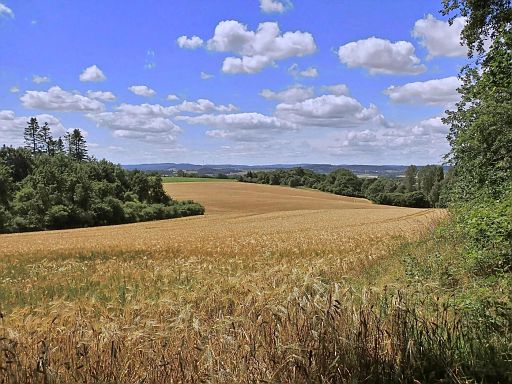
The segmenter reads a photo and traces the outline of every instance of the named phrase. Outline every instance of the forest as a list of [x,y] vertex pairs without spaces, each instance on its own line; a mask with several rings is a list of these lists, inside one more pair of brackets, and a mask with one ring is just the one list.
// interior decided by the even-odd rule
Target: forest
[[270,171],[250,171],[237,179],[242,182],[276,185],[284,185],[296,188],[301,187],[316,189],[335,194],[356,197],[364,197],[378,204],[418,208],[437,207],[446,207],[448,202],[447,187],[452,179],[452,172],[448,171],[446,175],[442,166],[438,165],[428,165],[420,167],[411,164],[406,170],[403,178],[380,177],[376,178],[360,178],[350,170],[341,168],[326,175],[299,167],[290,169],[282,169]]
[[205,209],[199,204],[192,201],[174,201],[165,193],[160,175],[152,175],[139,171],[124,171],[120,165],[116,165],[106,160],[98,160],[88,155],[86,141],[80,130],[76,129],[55,140],[47,123],[41,126],[36,118],[31,118],[24,132],[25,148],[15,148],[4,146],[0,149],[0,232],[13,232],[98,226],[182,217],[203,214]]

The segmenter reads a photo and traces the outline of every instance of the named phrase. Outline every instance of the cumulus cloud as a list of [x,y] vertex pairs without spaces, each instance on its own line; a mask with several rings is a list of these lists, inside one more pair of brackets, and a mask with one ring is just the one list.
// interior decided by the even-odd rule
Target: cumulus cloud
[[271,116],[267,116],[259,113],[239,113],[235,114],[221,114],[217,115],[207,114],[193,117],[187,116],[178,116],[177,118],[190,124],[199,125],[204,125],[217,128],[219,129],[207,130],[206,135],[211,137],[229,139],[237,141],[263,141],[267,140],[272,136],[283,132],[297,129],[297,125],[293,123]]
[[104,110],[104,104],[97,100],[84,96],[77,92],[69,92],[62,89],[58,86],[54,86],[45,91],[26,91],[25,93],[20,99],[24,107],[38,109],[59,111],[66,112],[99,112]]
[[202,46],[204,42],[200,37],[193,35],[195,36],[193,36],[189,38],[186,36],[181,36],[177,38],[177,42],[180,48],[193,49],[194,49],[198,48]]
[[349,93],[349,89],[347,85],[343,84],[337,84],[335,85],[326,85],[322,86],[322,90],[327,93],[330,94],[339,96],[343,95],[347,97]]
[[173,94],[170,94],[165,98],[169,101],[176,101],[180,99],[177,95]]
[[9,88],[9,92],[12,93],[17,93],[21,90],[20,89],[19,87],[15,85],[16,86],[12,86]]
[[46,76],[44,76],[34,75],[32,79],[33,82],[37,84],[45,83],[50,81],[50,78]]
[[281,33],[278,24],[274,22],[261,23],[256,31],[251,31],[244,25],[235,20],[221,21],[215,28],[214,36],[207,43],[207,48],[212,51],[225,52],[233,52],[241,57],[228,57],[224,60],[222,70],[226,73],[245,73],[249,74],[256,73],[270,65],[275,65],[276,61],[292,57],[299,57],[314,53],[316,49],[315,41],[310,33],[298,31]]
[[372,104],[366,108],[353,98],[343,95],[325,95],[296,103],[286,103],[278,104],[276,108],[276,116],[284,120],[292,122],[302,126],[341,128],[360,126],[367,123],[383,125],[388,125],[384,118],[379,112],[376,106]]
[[109,112],[93,113],[87,114],[87,117],[96,123],[100,127],[104,127],[112,130],[114,136],[119,138],[132,139],[154,143],[174,143],[176,140],[176,135],[183,130],[168,118],[157,116],[151,116],[140,114],[135,110],[127,109],[120,109],[116,112]]
[[130,86],[128,89],[133,93],[136,95],[146,97],[151,97],[156,95],[156,92],[152,89],[147,86],[143,85],[133,85],[135,86]]
[[288,68],[288,72],[291,76],[298,77],[317,77],[318,75],[318,71],[315,67],[310,67],[304,70],[300,70],[298,65],[299,64],[295,63]]
[[89,90],[88,92],[87,90],[87,95],[89,98],[107,102],[115,101],[116,97],[115,96],[112,92],[108,91],[95,91]]
[[214,76],[214,75],[206,73],[207,72],[201,72],[200,74],[200,78],[203,80],[208,80],[213,78]]
[[218,105],[207,99],[200,99],[191,102],[189,101],[184,101],[176,106],[171,107],[173,111],[178,112],[201,113],[217,112],[224,113],[233,112],[237,110],[236,106],[232,104],[224,105]]
[[418,74],[424,72],[426,69],[425,65],[421,64],[419,59],[415,54],[415,48],[410,42],[404,41],[392,42],[388,40],[373,37],[349,43],[339,47],[338,54],[340,61],[350,68],[361,67],[366,68],[372,74]]
[[299,75],[303,77],[317,77],[318,75],[318,71],[316,68],[312,67],[311,67],[298,73],[300,74]]
[[105,81],[106,77],[100,68],[99,68],[95,65],[93,65],[83,70],[79,77],[80,81],[85,82],[98,82]]
[[1,16],[5,16],[9,17],[14,18],[14,12],[8,7],[2,3],[0,3],[0,18]]
[[11,110],[0,110],[0,135],[2,138],[3,144],[16,146],[23,144],[23,131],[31,117],[36,117],[40,123],[46,122],[49,124],[52,134],[56,137],[63,135],[66,131],[64,127],[59,120],[59,119],[52,115],[46,114],[40,114],[33,116],[16,116],[15,112]]
[[183,101],[182,103],[175,105],[166,107],[159,104],[130,104],[124,103],[115,108],[117,111],[134,115],[149,117],[167,117],[181,113],[189,113],[200,114],[217,112],[215,113],[228,113],[236,111],[237,107],[232,104],[224,105],[218,105],[207,99],[199,99],[195,101]]
[[261,96],[267,99],[277,100],[283,102],[287,102],[287,103],[303,101],[310,98],[314,97],[314,91],[313,87],[305,87],[301,85],[296,85],[279,92],[273,91],[269,89],[265,89],[260,92],[260,96]]
[[299,64],[295,63],[288,68],[288,72],[291,76],[298,77],[318,77],[319,74],[317,69],[313,67],[310,67],[304,70],[300,70],[298,65]]
[[461,86],[460,80],[454,76],[445,78],[430,80],[422,82],[414,82],[399,86],[390,86],[383,92],[389,96],[390,100],[396,103],[412,103],[417,104],[440,105],[444,106],[459,101],[460,96],[456,89]]
[[444,154],[450,150],[446,137],[449,128],[443,124],[439,116],[421,121],[415,124],[390,128],[384,128],[357,130],[343,130],[324,138],[314,139],[309,142],[313,150],[322,151],[343,160],[355,159],[359,162],[371,162],[382,161],[398,163],[423,163],[440,162]]
[[433,15],[429,14],[424,18],[416,21],[412,33],[415,38],[419,39],[421,44],[428,49],[428,58],[432,58],[436,56],[446,56],[451,57],[466,56],[468,52],[467,47],[461,44],[461,39],[460,35],[462,30],[466,23],[466,19],[462,17],[455,18],[451,26],[448,21],[437,20]]
[[284,2],[279,0],[260,0],[260,8],[262,12],[269,13],[282,13],[291,8],[292,6],[291,2],[289,1]]

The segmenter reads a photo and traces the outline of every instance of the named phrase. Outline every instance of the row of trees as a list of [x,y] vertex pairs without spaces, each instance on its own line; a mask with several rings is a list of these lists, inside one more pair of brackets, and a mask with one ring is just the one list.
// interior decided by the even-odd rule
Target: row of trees
[[40,128],[35,119],[31,119],[25,132],[26,148],[15,148],[3,146],[0,150],[0,232],[30,231],[126,223],[203,214],[205,209],[200,205],[191,201],[178,202],[171,199],[165,192],[160,175],[149,175],[140,171],[129,172],[106,160],[98,160],[88,157],[86,142],[78,129],[69,135],[65,150],[59,149],[59,140],[54,140],[48,135],[47,124]]
[[40,126],[36,118],[31,118],[24,131],[25,148],[29,150],[33,154],[46,154],[52,156],[65,153],[77,161],[84,161],[88,159],[88,154],[86,140],[79,129],[74,129],[64,135],[64,140],[61,136],[56,139],[53,138],[49,124],[46,121],[43,126]]
[[276,185],[286,185],[292,187],[306,187],[336,194],[357,197],[364,197],[380,204],[413,207],[440,207],[446,205],[446,196],[444,196],[443,191],[450,178],[445,178],[444,167],[437,165],[429,165],[422,167],[411,165],[406,170],[405,175],[403,179],[386,177],[372,178],[360,178],[349,170],[342,168],[328,174],[322,174],[302,168],[282,169],[270,171],[247,172],[247,174],[239,177],[239,181],[246,182]]

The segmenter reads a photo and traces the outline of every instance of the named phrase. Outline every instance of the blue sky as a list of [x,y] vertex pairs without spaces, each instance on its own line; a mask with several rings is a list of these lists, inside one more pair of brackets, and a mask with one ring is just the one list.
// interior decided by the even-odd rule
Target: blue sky
[[438,1],[252,0],[125,1],[121,7],[119,1],[0,0],[0,144],[19,145],[26,120],[33,115],[51,124],[55,136],[79,127],[86,135],[91,154],[122,163],[172,162],[261,164],[310,162],[376,164],[439,163],[449,148],[445,138],[447,130],[439,118],[457,101],[458,70],[466,61],[466,48],[460,45],[459,36],[464,20],[459,17],[451,27],[439,13],[441,5]]

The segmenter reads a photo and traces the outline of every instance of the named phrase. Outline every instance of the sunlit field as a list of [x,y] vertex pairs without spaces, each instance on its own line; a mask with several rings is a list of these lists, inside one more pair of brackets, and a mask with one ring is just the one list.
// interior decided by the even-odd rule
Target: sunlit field
[[222,179],[216,178],[194,177],[186,177],[174,176],[168,177],[170,176],[165,176],[161,178],[164,183],[173,183],[194,182],[223,182],[221,181],[232,182],[236,180],[232,179]]
[[[365,316],[358,305],[372,292],[362,289],[369,282],[377,289],[392,281],[398,267],[389,256],[405,241],[418,238],[444,216],[444,211],[377,206],[364,199],[350,198],[314,191],[275,186],[219,182],[165,184],[166,191],[175,199],[192,199],[205,205],[205,216],[114,226],[0,236],[0,274],[1,332],[0,382],[99,382],[104,383],[199,382],[295,382],[322,381],[331,364],[341,364],[340,356],[349,359],[360,359],[356,353],[340,353],[346,345],[333,346],[337,337],[327,336],[327,320],[335,322],[335,329],[345,329],[346,343],[360,343],[363,350],[376,340],[372,335],[361,337],[361,320]],[[390,339],[384,332],[385,324],[380,324],[382,333],[378,353],[392,360],[396,358]],[[330,319],[325,317],[332,310],[344,316]]]

